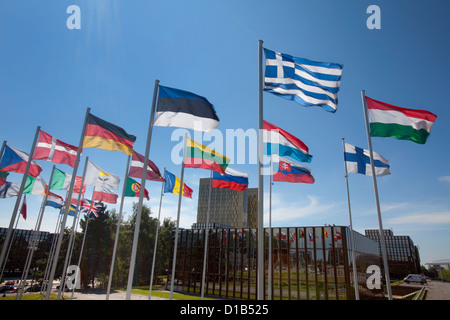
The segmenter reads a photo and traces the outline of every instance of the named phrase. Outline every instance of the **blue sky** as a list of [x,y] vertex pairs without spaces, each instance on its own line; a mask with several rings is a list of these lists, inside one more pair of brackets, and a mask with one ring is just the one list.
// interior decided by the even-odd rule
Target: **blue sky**
[[[392,175],[378,178],[378,185],[384,228],[392,229],[395,235],[409,235],[420,250],[422,264],[450,257],[450,166],[448,162],[449,111],[444,97],[449,84],[450,64],[447,57],[450,50],[448,15],[450,4],[446,0],[419,1],[347,0],[292,1],[243,0],[151,1],[56,1],[37,1],[0,1],[0,104],[2,112],[1,138],[14,147],[29,153],[37,125],[63,142],[78,145],[86,107],[90,107],[93,114],[120,126],[137,137],[134,149],[144,154],[154,83],[157,78],[162,85],[190,91],[204,96],[213,103],[220,119],[218,130],[225,136],[227,129],[255,130],[258,124],[258,40],[263,40],[265,48],[313,60],[344,64],[337,112],[333,114],[318,108],[307,108],[264,92],[264,119],[299,137],[309,148],[314,160],[308,165],[316,180],[315,184],[274,183],[272,197],[272,226],[349,225],[343,158],[342,138],[352,145],[368,148],[361,99],[361,89],[369,97],[403,107],[429,110],[438,116],[426,145],[389,138],[372,138],[373,149],[389,160]],[[353,226],[359,232],[378,228],[372,177],[352,174],[349,178]],[[181,167],[172,161],[171,151],[180,142],[171,138],[175,128],[154,127],[150,158],[160,167],[180,176]],[[209,177],[209,170],[185,169],[185,182],[195,190],[193,200],[183,198],[180,227],[190,227],[196,220],[199,177]],[[86,148],[83,154],[105,170],[123,177],[127,157],[122,153]],[[33,229],[43,196],[31,196],[27,196],[29,217],[26,221],[20,220],[18,228]],[[0,204],[0,226],[8,227],[16,199],[1,199]],[[367,29],[367,8],[374,4],[381,8],[381,30]],[[78,5],[81,11],[81,30],[69,30],[66,25],[69,5]],[[246,164],[234,164],[232,168],[249,174],[250,187],[258,187],[257,165],[249,163],[248,149]],[[162,216],[175,218],[178,197],[167,193],[163,198]],[[161,185],[149,181],[146,186],[150,193],[150,207],[157,214]],[[47,207],[41,230],[54,231],[57,217],[56,209]],[[42,162],[44,179],[49,179],[52,163]],[[133,198],[126,198],[124,211],[130,215]],[[20,182],[21,174],[10,173],[9,181]],[[203,135],[204,145],[214,141],[215,136]],[[58,169],[71,173],[71,167],[57,164]],[[267,178],[265,184],[267,209],[269,184]]]

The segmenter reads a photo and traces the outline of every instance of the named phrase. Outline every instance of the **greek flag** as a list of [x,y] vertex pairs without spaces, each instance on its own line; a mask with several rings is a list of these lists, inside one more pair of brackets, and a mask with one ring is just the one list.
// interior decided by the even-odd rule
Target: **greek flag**
[[[370,155],[369,151],[349,144],[344,141],[344,158],[347,167],[348,173],[357,173],[367,175],[372,175],[370,160]],[[379,154],[373,151],[374,164],[376,176],[382,176],[390,174],[389,168],[388,161]]]
[[337,108],[338,100],[337,95],[339,88],[343,65],[335,63],[317,62],[302,58],[294,57],[290,55],[276,52],[264,48],[266,60],[265,79],[265,83],[264,90],[289,100],[293,100],[301,105],[306,107],[315,106],[323,107],[326,111],[335,112]]

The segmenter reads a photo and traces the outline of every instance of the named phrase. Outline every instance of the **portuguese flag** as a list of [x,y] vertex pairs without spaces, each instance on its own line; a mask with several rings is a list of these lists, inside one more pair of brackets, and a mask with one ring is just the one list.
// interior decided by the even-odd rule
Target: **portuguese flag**
[[425,143],[437,116],[429,111],[421,110],[409,109],[395,106],[366,97],[365,97],[367,105],[370,125],[370,135],[373,137],[392,137],[401,140],[409,140],[421,144]]
[[[139,197],[140,189],[140,187],[141,185],[133,179],[132,179],[129,177],[127,177],[124,196],[129,197]],[[144,196],[148,201],[149,199],[149,194],[146,188],[144,192]]]
[[212,170],[220,173],[225,174],[225,170],[230,162],[230,159],[223,155],[210,148],[203,145],[187,137],[187,144],[185,162],[185,167],[194,168],[200,168]]
[[128,155],[133,155],[133,144],[136,140],[136,136],[128,134],[124,129],[97,117],[91,114],[88,115],[85,135],[83,143],[83,148],[98,148],[113,151],[120,151]]

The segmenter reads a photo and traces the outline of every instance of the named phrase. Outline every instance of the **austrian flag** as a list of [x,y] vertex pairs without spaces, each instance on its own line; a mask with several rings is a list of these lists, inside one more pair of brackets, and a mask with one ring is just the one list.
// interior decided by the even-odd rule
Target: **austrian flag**
[[66,164],[74,168],[78,147],[70,145],[59,140],[55,138],[49,134],[41,130],[39,136],[39,140],[36,147],[33,158],[35,160],[40,160],[49,161],[62,164]]

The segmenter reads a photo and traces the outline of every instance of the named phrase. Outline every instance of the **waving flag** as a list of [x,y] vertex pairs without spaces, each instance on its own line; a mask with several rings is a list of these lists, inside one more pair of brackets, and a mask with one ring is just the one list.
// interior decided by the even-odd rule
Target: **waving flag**
[[115,204],[117,203],[118,195],[106,187],[95,187],[94,189],[93,198],[92,200],[105,202],[108,203]]
[[20,185],[15,183],[10,182],[6,182],[2,185],[0,185],[0,198],[8,198],[19,195],[18,194],[20,189]]
[[[217,128],[219,121],[213,106],[206,98],[187,91],[161,86],[159,86],[159,90],[158,101],[154,124],[156,126],[179,127],[201,131],[210,132]],[[200,124],[200,126],[196,126],[196,124]]]
[[133,135],[128,134],[125,130],[118,126],[97,117],[89,113],[87,121],[87,125],[83,144],[83,148],[98,148],[113,151],[120,151],[128,155],[133,155],[133,144],[137,138]]
[[298,58],[287,54],[275,52],[268,49],[264,49],[266,58],[265,81],[265,85],[264,90],[286,99],[294,101],[305,107],[314,106],[323,107],[325,111],[334,112],[337,110],[338,101],[337,94],[339,90],[343,66],[340,64],[314,61],[302,58]]
[[62,197],[54,193],[50,192],[47,198],[46,204],[44,205],[49,206],[59,209],[60,209],[65,205],[64,200]]
[[30,176],[27,176],[27,177],[23,191],[24,194],[28,194],[45,195],[47,186],[45,181],[44,180],[41,176],[34,177]]
[[59,140],[55,138],[49,134],[41,130],[40,133],[38,143],[37,143],[33,158],[35,160],[41,160],[50,161],[55,163],[66,164],[74,168],[78,147],[70,145]]
[[239,191],[243,191],[248,189],[248,174],[237,171],[228,167],[227,168],[224,175],[214,171],[213,173],[212,188],[225,188]]
[[220,173],[224,174],[230,160],[230,159],[223,155],[210,148],[203,145],[187,137],[187,144],[185,160],[185,167],[194,168],[200,168],[212,170]]
[[370,135],[373,137],[391,137],[402,140],[409,140],[420,144],[424,144],[437,117],[436,115],[428,111],[422,110],[408,109],[395,106],[366,97],[365,97],[368,109],[370,128]]
[[[179,195],[180,187],[180,183],[181,183],[180,179],[168,171],[166,169],[165,174],[165,180],[166,180],[164,184],[164,193],[172,193],[178,195]],[[189,187],[183,182],[183,197],[187,197],[192,199],[192,196],[193,190]]]
[[25,221],[27,217],[27,207],[26,200],[26,196],[25,194],[22,202],[22,205],[20,211],[20,212],[22,215]]
[[6,179],[9,174],[9,172],[0,171],[0,186],[3,185],[6,181]]
[[[370,154],[369,150],[363,149],[344,142],[344,159],[346,163],[348,173],[354,173],[367,175],[372,176],[372,171],[370,161]],[[379,154],[373,151],[374,167],[376,176],[382,176],[390,174],[388,162],[386,159]]]
[[276,155],[272,155],[274,162],[278,162],[278,165],[276,166],[276,170],[273,175],[273,181],[287,182],[296,183],[307,183],[311,184],[315,182],[314,178],[311,174],[311,170],[308,168],[283,158]]
[[119,189],[120,177],[105,171],[98,166],[93,163],[89,160],[88,161],[86,170],[85,181],[86,184],[91,185],[98,187],[105,187],[115,189]]
[[[139,197],[139,196],[141,185],[133,179],[129,177],[127,177],[124,196],[127,197]],[[149,199],[149,194],[146,188],[144,191],[144,196],[148,201]]]
[[91,214],[95,216],[96,217],[98,217],[100,212],[102,208],[102,204],[100,203],[92,203],[92,201],[87,199],[84,199],[82,203],[79,211],[82,213]]
[[[129,174],[127,174],[131,177],[138,178],[142,178],[143,168],[145,163],[144,160],[144,156],[134,151],[130,167]],[[165,181],[161,174],[157,166],[148,158],[147,173],[146,180],[157,181]]]
[[[25,171],[29,157],[27,153],[12,147],[5,145],[4,154],[0,162],[0,171],[6,171],[18,173],[25,173]],[[28,174],[33,177],[37,177],[40,173],[42,169],[41,165],[35,161],[32,160],[30,166]]]
[[[68,216],[70,216],[74,217],[75,215],[76,210],[76,206],[74,205],[70,205],[69,209]],[[65,214],[65,208],[66,208],[64,204],[61,208],[60,213],[61,214]]]
[[309,153],[308,147],[300,140],[291,134],[280,128],[266,121],[263,121],[263,139],[265,154],[269,155],[273,154],[277,154],[280,156],[288,156],[301,162],[311,162],[312,157]]

